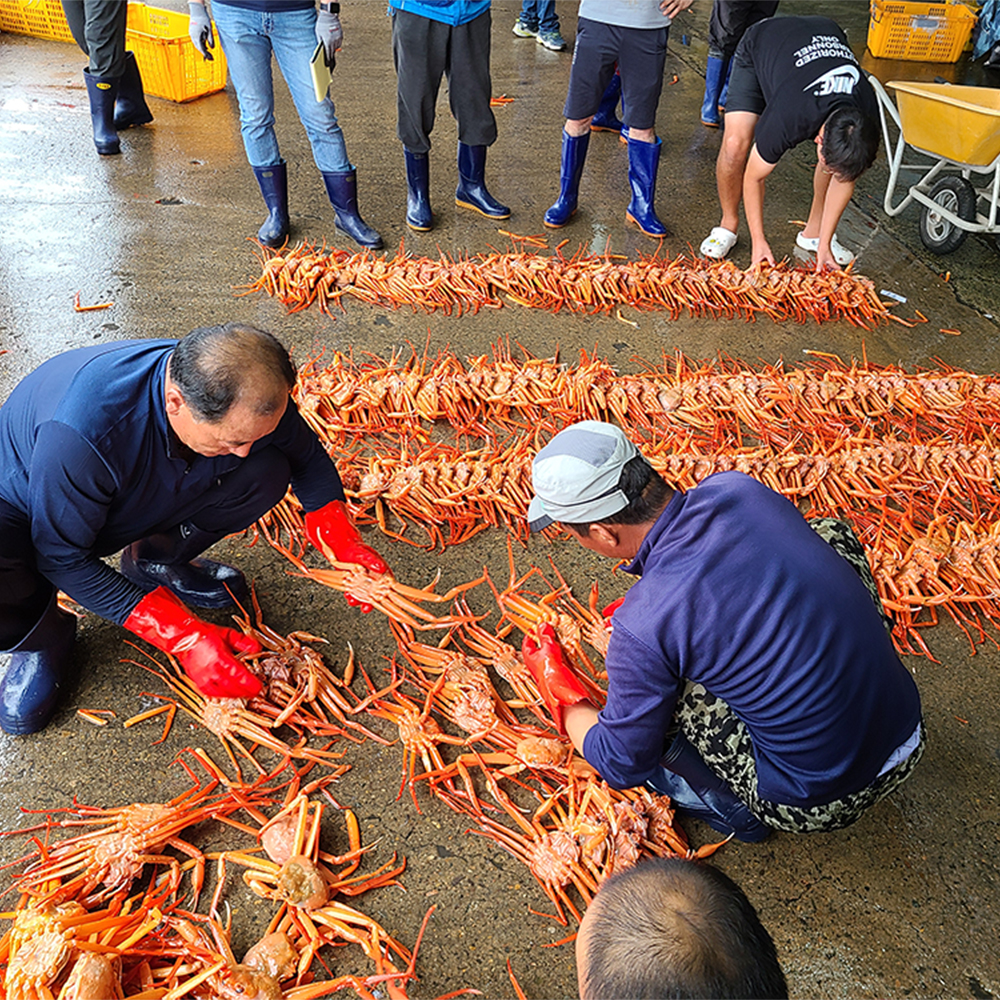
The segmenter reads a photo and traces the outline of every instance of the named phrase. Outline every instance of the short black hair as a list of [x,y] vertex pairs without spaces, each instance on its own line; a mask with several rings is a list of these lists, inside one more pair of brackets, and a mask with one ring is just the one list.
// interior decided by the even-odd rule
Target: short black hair
[[880,139],[880,128],[877,122],[863,113],[856,105],[838,107],[829,115],[824,124],[822,154],[827,167],[839,178],[846,181],[854,181],[870,168],[877,155]]
[[580,536],[586,536],[592,523],[611,524],[642,524],[656,519],[668,500],[671,492],[670,488],[642,455],[637,455],[624,464],[617,487],[630,499],[627,506],[613,514],[598,520],[574,523],[561,521],[562,526]]
[[296,371],[286,348],[270,333],[245,324],[228,323],[221,325],[197,328],[180,340],[170,356],[168,373],[188,406],[200,419],[212,423],[222,420],[237,401],[244,402],[259,416],[268,416],[277,411],[296,382]]
[[645,998],[740,998],[744,1000],[784,1000],[789,994],[773,941],[747,897],[733,881],[715,868],[682,859],[659,858],[645,861],[609,878],[601,887],[588,913],[582,996],[587,1000],[641,1000]]

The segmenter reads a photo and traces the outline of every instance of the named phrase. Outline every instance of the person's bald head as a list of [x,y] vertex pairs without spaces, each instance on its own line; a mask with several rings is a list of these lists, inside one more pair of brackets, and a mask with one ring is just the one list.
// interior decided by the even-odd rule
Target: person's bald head
[[640,1000],[644,998],[786,998],[787,988],[773,942],[746,896],[728,877],[713,868],[677,859],[652,859],[607,879],[590,905],[579,928],[576,945],[578,981],[581,1000]]

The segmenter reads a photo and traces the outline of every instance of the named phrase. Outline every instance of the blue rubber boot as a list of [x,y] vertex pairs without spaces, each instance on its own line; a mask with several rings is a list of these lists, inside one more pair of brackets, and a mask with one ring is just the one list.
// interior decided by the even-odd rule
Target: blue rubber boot
[[114,124],[115,104],[119,90],[120,78],[116,77],[103,78],[92,75],[87,68],[83,70],[89,99],[94,141],[97,151],[101,155],[115,155],[121,153],[120,144]]
[[39,620],[24,639],[13,650],[9,667],[0,686],[0,728],[9,735],[24,735],[43,730],[59,706],[60,699],[73,682],[72,649],[75,637],[76,617],[59,610],[54,592],[50,603]]
[[287,167],[285,161],[271,166],[252,168],[269,212],[268,216],[258,231],[257,238],[264,245],[270,247],[280,247],[286,242],[289,232],[288,198],[287,189]]
[[734,834],[736,839],[750,843],[762,841],[771,833],[770,829],[754,816],[746,804],[735,795],[726,782],[715,774],[683,735],[678,735],[660,761],[661,769],[647,784],[653,790],[669,795],[675,808],[704,821],[715,830],[726,835]]
[[161,586],[168,588],[185,604],[201,608],[225,608],[237,603],[249,609],[249,590],[243,573],[237,568],[211,560],[197,557],[225,535],[202,531],[190,523],[183,523],[167,531],[138,540],[122,550],[120,567],[122,575],[146,591],[151,592]]
[[431,231],[433,225],[433,215],[429,201],[429,163],[427,153],[414,153],[404,147],[407,179],[407,200],[406,223],[412,229],[419,232]]
[[626,220],[636,224],[645,235],[660,238],[667,236],[667,231],[657,216],[654,207],[656,181],[661,153],[662,140],[658,137],[655,143],[648,143],[630,138],[628,142],[629,160],[629,180],[632,192],[632,198],[626,212]]
[[721,94],[725,81],[726,62],[722,59],[709,54],[706,67],[706,80],[704,96],[701,111],[701,122],[705,125],[712,127],[720,127],[722,120],[719,109]]
[[458,142],[458,165],[459,181],[456,191],[456,206],[472,209],[491,219],[503,220],[509,218],[511,213],[509,208],[496,201],[485,187],[484,178],[487,147],[484,145],[474,146]]
[[594,131],[601,131],[622,132],[623,124],[616,114],[616,109],[621,93],[621,77],[617,71],[612,77],[601,99],[598,111],[593,117],[590,127]]
[[380,249],[384,246],[380,234],[374,229],[366,224],[360,215],[358,206],[356,169],[342,172],[322,173],[328,195],[335,210],[335,226],[360,245],[370,249]]
[[563,227],[577,210],[578,189],[590,139],[589,131],[580,136],[571,136],[563,129],[562,138],[561,171],[560,181],[561,189],[558,201],[546,211],[543,221],[546,226],[556,228]]
[[145,100],[141,76],[134,52],[126,51],[125,71],[120,79],[119,88],[114,114],[114,127],[118,132],[135,126],[147,124],[153,120],[153,116]]
[[732,59],[727,61],[725,77],[721,92],[718,101],[718,108],[720,113],[724,113],[727,101],[729,84],[732,72]]

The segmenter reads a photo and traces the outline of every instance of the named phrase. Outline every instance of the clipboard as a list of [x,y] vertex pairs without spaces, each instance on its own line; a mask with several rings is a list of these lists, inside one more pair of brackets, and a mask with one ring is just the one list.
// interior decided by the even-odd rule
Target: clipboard
[[[310,69],[317,102],[322,102],[327,96],[329,88],[332,82],[332,72],[334,67],[327,65],[324,46],[322,43],[318,43],[310,61]],[[335,55],[333,61],[335,66]]]

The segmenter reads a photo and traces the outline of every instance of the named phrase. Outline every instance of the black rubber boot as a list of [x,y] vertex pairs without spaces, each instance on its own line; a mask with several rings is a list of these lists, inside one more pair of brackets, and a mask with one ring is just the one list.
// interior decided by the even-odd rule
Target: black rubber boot
[[734,834],[737,839],[746,842],[759,842],[769,835],[770,829],[754,816],[746,804],[736,796],[725,781],[715,774],[683,735],[678,735],[660,761],[661,769],[656,776],[647,783],[650,788],[670,796],[675,808],[702,820],[717,831],[726,835]]
[[484,178],[487,146],[472,146],[458,142],[458,165],[459,181],[456,192],[456,205],[477,211],[488,218],[502,220],[510,217],[510,209],[496,201],[485,187]]
[[270,247],[280,247],[286,242],[289,232],[288,196],[287,181],[287,167],[284,160],[273,166],[253,168],[262,196],[269,211],[269,215],[258,231],[257,238],[264,245]]
[[407,178],[407,202],[406,223],[412,229],[419,232],[426,232],[433,228],[433,215],[429,201],[429,161],[426,153],[420,154],[414,153],[404,147]]
[[163,533],[140,539],[124,549],[121,556],[121,572],[127,579],[149,592],[160,586],[166,587],[186,604],[201,608],[225,608],[238,601],[244,608],[249,608],[247,583],[243,573],[234,567],[197,556],[225,535],[205,532],[188,523],[184,523]]
[[120,145],[114,123],[115,104],[119,89],[120,78],[116,77],[99,78],[92,75],[87,68],[83,70],[89,98],[95,147],[100,155],[110,155],[121,154]]
[[118,94],[114,112],[114,128],[120,131],[136,126],[147,124],[153,120],[153,116],[145,100],[141,76],[134,52],[127,50],[125,71],[120,79]]
[[356,170],[340,172],[322,173],[328,196],[335,210],[335,226],[360,245],[372,249],[380,249],[384,246],[380,234],[374,229],[366,224],[360,215],[358,206]]
[[58,609],[54,593],[46,610],[27,636],[11,650],[11,662],[0,686],[0,727],[8,734],[23,736],[43,730],[59,706],[60,700],[74,680],[72,654],[76,625],[76,617]]
[[563,129],[562,138],[561,169],[561,189],[559,198],[546,212],[543,219],[545,225],[552,228],[558,228],[566,225],[577,209],[579,183],[588,149],[590,138],[589,131],[580,136],[571,136]]

